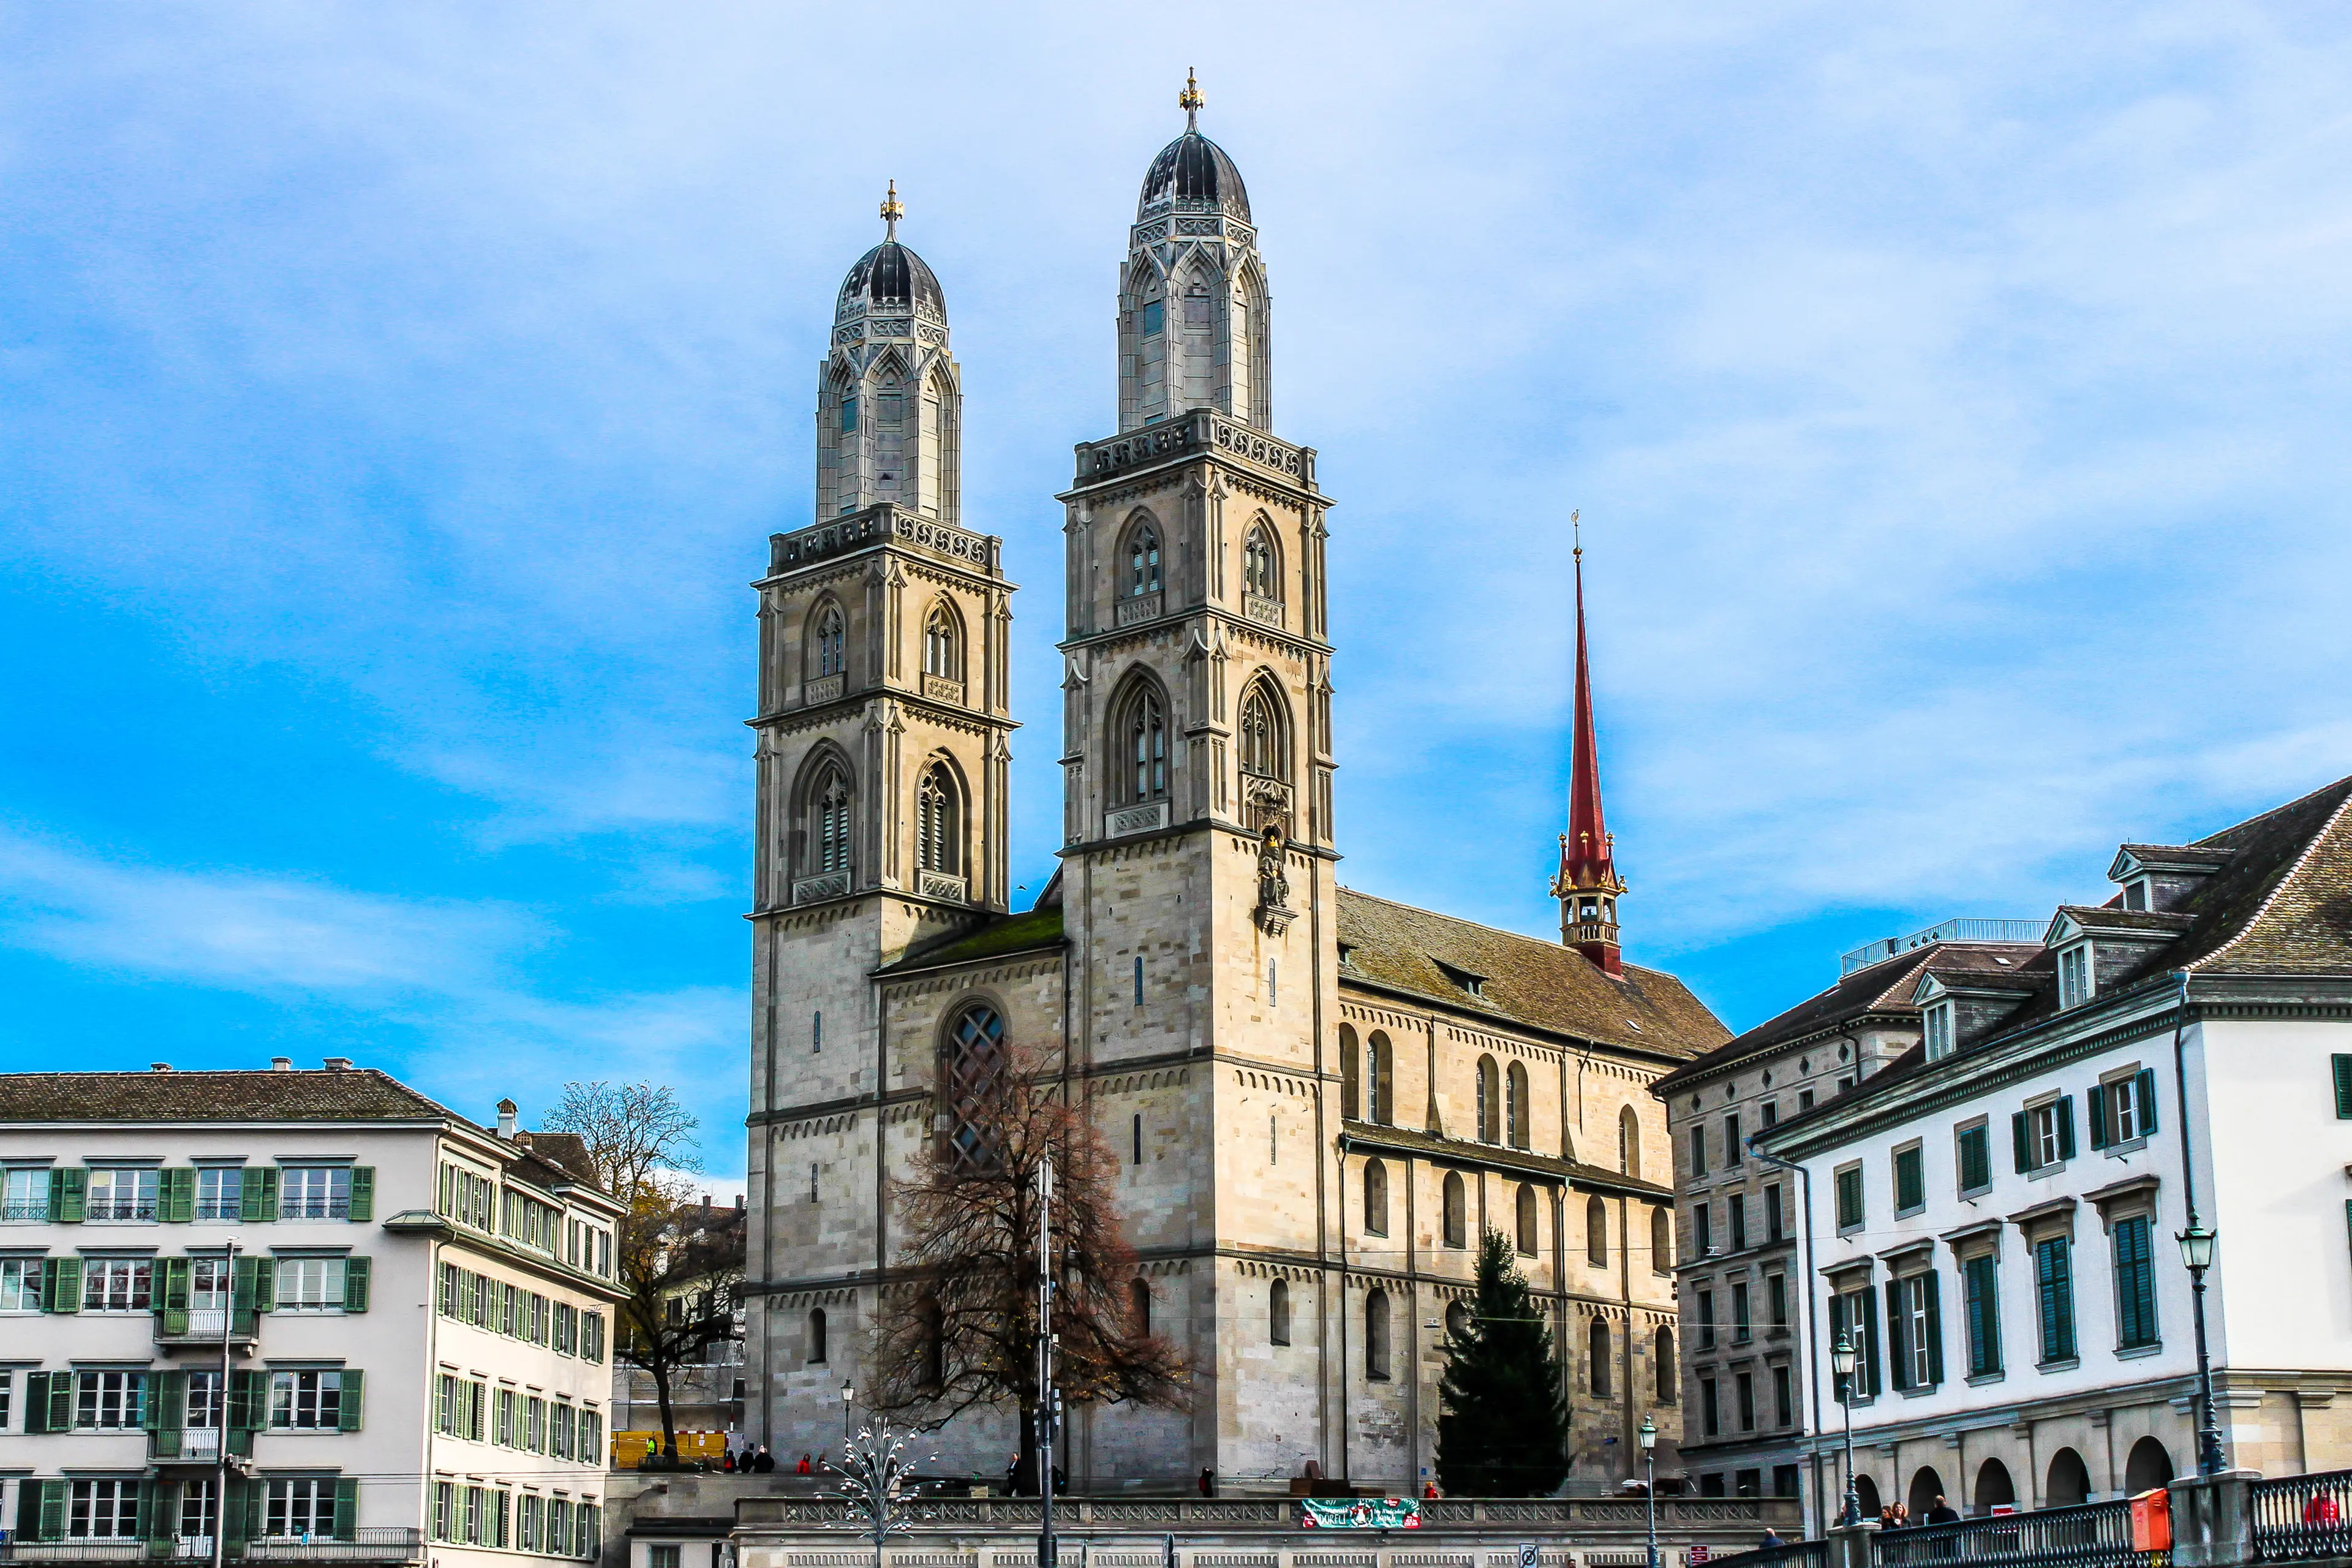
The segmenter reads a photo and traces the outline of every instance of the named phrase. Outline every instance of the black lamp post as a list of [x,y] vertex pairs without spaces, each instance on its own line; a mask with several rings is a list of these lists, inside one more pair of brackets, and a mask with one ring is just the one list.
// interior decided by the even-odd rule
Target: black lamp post
[[2218,1233],[2203,1226],[2192,1211],[2189,1217],[2189,1227],[2177,1236],[2185,1265],[2191,1275],[2193,1313],[2200,1409],[2198,1436],[2200,1475],[2217,1475],[2226,1467],[2215,1408],[2215,1398],[2208,1345],[2205,1304],[2205,1274],[2213,1262]]
[[1856,1350],[1847,1331],[1842,1329],[1831,1352],[1837,1385],[1839,1402],[1843,1411],[1845,1480],[1844,1499],[1840,1523],[1850,1526],[1860,1522],[1859,1500],[1854,1480],[1851,1420],[1852,1379],[1856,1366]]
[[1644,1467],[1645,1484],[1647,1552],[1648,1568],[1659,1568],[1654,1485],[1654,1449],[1658,1431],[1651,1415],[1645,1412],[1637,1434]]

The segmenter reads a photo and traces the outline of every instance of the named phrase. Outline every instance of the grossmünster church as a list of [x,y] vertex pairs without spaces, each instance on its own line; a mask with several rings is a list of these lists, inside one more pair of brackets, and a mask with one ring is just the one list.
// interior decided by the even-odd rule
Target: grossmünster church
[[[1224,1492],[1280,1491],[1306,1471],[1403,1492],[1432,1476],[1445,1321],[1463,1308],[1482,1229],[1509,1237],[1562,1351],[1572,1414],[1571,1490],[1609,1490],[1638,1466],[1635,1428],[1651,1413],[1671,1444],[1679,1432],[1670,1161],[1662,1107],[1644,1086],[1727,1033],[1677,979],[1620,959],[1618,873],[1602,817],[1579,598],[1575,770],[1558,863],[1524,866],[1531,896],[1559,899],[1560,939],[1534,940],[1344,888],[1333,799],[1328,493],[1313,449],[1276,433],[1271,280],[1240,169],[1198,126],[1201,95],[1186,87],[1187,128],[1146,166],[1115,300],[1116,421],[1077,446],[1063,508],[1061,825],[1058,869],[1033,908],[1014,910],[1008,883],[1009,636],[1014,600],[988,519],[966,515],[960,482],[961,388],[942,280],[890,229],[846,274],[815,390],[818,458],[814,522],[773,537],[760,596],[747,1432],[788,1459],[835,1445],[899,1248],[889,1183],[928,1139],[951,1136],[959,1091],[1018,1042],[1054,1053],[1118,1159],[1118,1195],[1150,1321],[1192,1363],[1190,1409],[1080,1408],[1068,1420],[1063,1451],[1074,1488],[1181,1487],[1209,1468]],[[959,1416],[927,1441],[945,1468],[1001,1475],[1018,1437],[1010,1413]]]

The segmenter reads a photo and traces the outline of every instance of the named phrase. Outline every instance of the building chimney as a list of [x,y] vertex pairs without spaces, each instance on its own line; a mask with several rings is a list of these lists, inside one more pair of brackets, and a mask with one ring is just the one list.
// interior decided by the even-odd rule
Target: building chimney
[[173,1070],[168,1063],[159,1061],[151,1063],[151,1070],[157,1072],[169,1072]]
[[745,1196],[741,1194],[735,1194],[734,1208],[740,1213],[745,1209]]
[[352,1070],[352,1059],[346,1057],[330,1057],[323,1059],[325,1070],[340,1072]]
[[516,1139],[518,1107],[510,1099],[501,1099],[497,1107],[497,1130],[499,1136],[510,1142]]
[[270,1058],[272,1071],[290,1071],[294,1069],[291,1058],[279,1056]]

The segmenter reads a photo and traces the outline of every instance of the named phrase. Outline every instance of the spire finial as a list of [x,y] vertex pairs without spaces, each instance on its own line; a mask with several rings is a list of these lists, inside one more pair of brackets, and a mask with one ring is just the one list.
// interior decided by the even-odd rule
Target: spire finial
[[1572,534],[1574,542],[1573,554],[1576,561],[1580,563],[1581,550],[1580,543],[1580,509],[1572,510],[1571,515]]
[[894,178],[888,182],[887,195],[879,210],[879,216],[886,221],[886,241],[895,241],[896,224],[904,215],[904,209],[896,194]]
[[1192,68],[1188,67],[1187,88],[1180,94],[1179,106],[1188,113],[1188,132],[1197,131],[1197,114],[1205,103],[1204,96],[1199,89]]

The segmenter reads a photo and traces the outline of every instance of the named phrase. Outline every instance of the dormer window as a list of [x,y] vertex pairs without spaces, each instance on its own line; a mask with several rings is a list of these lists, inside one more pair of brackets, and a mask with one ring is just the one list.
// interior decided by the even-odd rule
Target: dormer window
[[1939,1060],[1952,1052],[1954,1038],[1954,1006],[1948,1001],[1927,1005],[1923,1014],[1923,1036],[1926,1057],[1930,1061]]
[[1446,978],[1474,998],[1484,999],[1483,986],[1486,977],[1473,973],[1440,961],[1434,961]]
[[2123,898],[2124,908],[2132,910],[2145,910],[2150,908],[2148,885],[2147,879],[2143,879],[2127,883],[2124,889]]
[[2058,953],[2059,1004],[2062,1008],[2071,1008],[2089,1000],[2093,993],[2093,974],[2091,963],[2091,944],[2086,941],[2077,942],[2063,949]]

